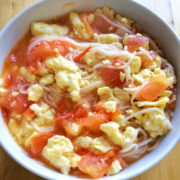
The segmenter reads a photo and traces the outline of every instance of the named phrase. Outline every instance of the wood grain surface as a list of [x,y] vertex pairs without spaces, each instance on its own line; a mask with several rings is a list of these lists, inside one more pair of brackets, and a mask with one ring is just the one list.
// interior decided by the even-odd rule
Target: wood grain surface
[[[132,179],[135,180],[180,180],[180,141],[167,157],[165,157],[162,161],[146,172]],[[175,28],[176,32],[180,35],[180,0],[135,0],[138,2],[143,4],[155,12],[169,24]],[[4,150],[0,146],[0,180],[41,180],[43,179],[31,173],[19,165],[12,159],[8,156]],[[23,9],[37,0],[0,0],[0,29],[15,15]]]

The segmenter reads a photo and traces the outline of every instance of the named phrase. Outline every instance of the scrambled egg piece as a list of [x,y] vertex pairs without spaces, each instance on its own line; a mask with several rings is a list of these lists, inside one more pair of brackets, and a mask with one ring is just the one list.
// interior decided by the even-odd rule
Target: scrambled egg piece
[[10,113],[10,118],[14,119],[20,122],[21,121],[23,117],[20,113],[15,112],[11,112],[13,113]]
[[47,144],[44,148],[42,152],[43,157],[47,160],[55,167],[58,169],[60,169],[63,174],[68,175],[69,172],[71,167],[76,167],[78,163],[80,160],[79,156],[76,156],[73,151],[73,146],[70,140],[64,136],[56,135],[49,139]]
[[121,128],[122,127],[125,127],[129,125],[129,121],[125,121],[125,116],[121,114],[119,114],[119,115],[113,118],[112,121],[113,121],[119,124]]
[[54,24],[49,24],[42,22],[33,22],[31,25],[31,31],[33,36],[46,35],[52,35],[65,36],[67,35],[69,30],[68,31],[68,27],[60,25]]
[[126,25],[129,25],[130,26],[133,22],[131,19],[124,17],[118,14],[117,14],[115,18],[115,20],[120,21],[118,22],[122,23]]
[[172,126],[169,120],[165,115],[165,114],[158,111],[149,111],[151,112],[147,112],[141,115],[138,116],[140,117],[136,117],[136,122],[142,124],[146,131],[148,131],[151,137],[157,137],[157,136],[166,134],[171,128]]
[[115,14],[113,9],[111,9],[107,6],[105,6],[101,9],[97,9],[96,12],[97,13],[103,14],[113,19],[114,18],[114,14]]
[[110,122],[108,123],[102,124],[100,127],[100,128],[109,138],[114,144],[119,145],[124,148],[129,146],[135,142],[137,138],[137,130],[132,127],[127,127],[124,133],[121,133],[119,129],[120,125],[114,122]]
[[25,68],[24,66],[20,68],[20,73],[24,78],[27,82],[32,82],[36,80],[36,76],[30,73],[26,68],[26,66]]
[[140,57],[136,56],[132,59],[132,60],[129,65],[131,69],[131,73],[134,74],[139,73],[141,65],[141,61]]
[[79,146],[85,149],[87,149],[91,151],[91,152],[98,153],[105,153],[111,149],[112,148],[110,144],[105,139],[103,136],[95,138],[94,139],[88,136],[81,136],[77,138],[76,139],[74,143],[77,146]]
[[158,107],[162,109],[164,108],[169,101],[169,98],[167,97],[161,97],[161,99],[160,97],[158,101],[151,102],[147,101],[138,101],[134,103],[137,104],[138,108],[139,107],[147,106],[147,107],[151,106]]
[[130,101],[130,95],[125,91],[121,89],[116,87],[113,89],[112,89],[108,87],[104,86],[105,87],[98,88],[97,93],[102,101],[117,101],[115,102],[119,105],[125,106],[123,105],[128,105]]
[[69,61],[63,57],[59,55],[58,57],[51,58],[46,60],[45,65],[46,63],[47,68],[52,69],[54,70],[55,74],[55,78],[57,86],[61,89],[65,89],[68,88],[68,90],[70,93],[73,101],[78,101],[80,97],[80,93],[81,75],[80,70],[74,62]]
[[32,104],[30,107],[31,110],[35,112],[33,113],[35,113],[37,117],[34,120],[37,124],[41,126],[43,125],[52,123],[52,122],[54,118],[54,113],[55,115],[54,109],[51,109],[47,104],[43,103],[39,104],[41,105],[36,104]]
[[156,76],[155,75],[151,70],[148,69],[144,69],[137,74],[132,75],[132,77],[135,81],[135,82],[139,84],[143,84],[143,83],[148,81],[152,78]]
[[90,39],[92,36],[93,35],[89,32],[87,32],[87,31],[84,24],[81,20],[81,19],[77,13],[71,12],[69,17],[73,28],[74,33],[79,39],[86,40]]
[[43,95],[44,91],[42,87],[40,85],[36,84],[33,85],[28,88],[28,100],[32,101],[36,101],[34,102],[38,101],[39,101],[39,100]]
[[104,34],[96,35],[98,34],[94,35],[94,40],[100,43],[105,44],[110,44],[114,43],[119,42],[120,38],[119,36],[113,33],[108,33],[110,34]]
[[116,104],[117,106],[116,101],[107,101],[104,103],[104,107],[106,110],[106,112],[110,112],[114,113],[116,110]]
[[111,165],[109,170],[108,171],[107,175],[109,176],[110,175],[114,175],[120,172],[122,169],[120,162],[118,160],[114,160],[116,161],[113,161]]
[[65,70],[69,71],[73,73],[77,72],[79,69],[77,65],[73,62],[66,59],[63,56],[59,55],[56,57],[50,58],[45,61],[46,67],[50,69],[53,69],[55,72],[61,70]]
[[22,145],[25,145],[27,140],[28,140],[28,138],[32,135],[34,131],[32,127],[25,121],[24,120],[22,121],[17,123],[16,120],[12,119],[10,119],[8,126],[11,132],[15,137],[18,143]]
[[69,135],[73,136],[77,136],[81,133],[82,127],[81,125],[74,122],[72,123],[70,123],[67,127],[66,125],[65,130]]
[[125,91],[117,87],[116,86],[113,90],[113,92],[114,96],[118,99],[119,103],[117,104],[124,106],[129,104],[130,100],[130,95]]
[[46,86],[52,84],[53,84],[54,80],[54,75],[52,74],[48,74],[39,79],[39,83]]

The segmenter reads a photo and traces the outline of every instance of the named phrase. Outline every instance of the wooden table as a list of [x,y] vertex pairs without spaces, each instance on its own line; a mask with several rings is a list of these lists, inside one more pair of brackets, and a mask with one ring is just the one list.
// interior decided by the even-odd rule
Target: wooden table
[[[132,180],[180,180],[180,141],[176,146],[171,152],[168,156],[155,166],[146,172]],[[180,35],[180,0],[135,0],[143,4],[155,12],[164,19],[168,23],[175,28],[176,32]],[[31,173],[19,165],[7,155],[5,151],[0,147],[0,180],[40,180],[43,179]],[[0,29],[16,14],[23,9],[37,0],[0,0]]]

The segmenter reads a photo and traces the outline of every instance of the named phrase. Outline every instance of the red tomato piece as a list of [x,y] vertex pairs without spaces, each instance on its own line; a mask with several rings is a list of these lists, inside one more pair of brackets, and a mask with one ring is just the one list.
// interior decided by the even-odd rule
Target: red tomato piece
[[62,98],[60,102],[59,106],[56,111],[56,113],[63,113],[65,111],[66,107],[66,97],[65,96],[63,97]]
[[52,137],[53,136],[53,132],[52,131],[45,133],[41,133],[33,137],[30,142],[30,149],[33,155],[39,155],[39,153],[41,153],[43,149],[46,145],[48,141],[48,139]]
[[53,52],[55,48],[58,48],[59,51],[62,56],[64,56],[69,52],[69,48],[73,48],[74,50],[75,46],[69,42],[65,41],[55,40],[49,43],[51,47],[52,50],[53,48]]
[[44,60],[46,60],[46,58],[53,56],[55,56],[54,48],[53,50],[47,41],[41,41],[39,44],[34,47],[28,55],[28,63],[29,67],[28,69],[32,72],[34,72],[42,68],[44,66],[42,65]]
[[96,113],[91,116],[86,117],[82,118],[79,119],[80,124],[88,130],[92,132],[100,132],[100,125],[109,121],[107,120],[109,119],[107,115],[105,114],[100,113]]
[[[104,15],[100,14],[96,14],[94,18],[94,20],[91,25],[91,26],[94,30],[95,32],[100,33],[112,33],[116,32],[118,28],[111,25],[113,24],[111,22],[115,23],[112,21],[114,20],[112,20],[108,17]],[[113,27],[111,30],[110,27]]]
[[112,83],[116,85],[120,84],[121,83],[120,78],[120,71],[122,71],[118,69],[105,67],[106,68],[102,68],[101,70],[101,74],[102,78],[105,82]]
[[157,76],[150,81],[145,85],[144,86],[138,93],[136,96],[136,99],[140,100],[149,101],[153,101],[157,99],[161,94],[169,85],[168,79],[164,76],[161,75]]
[[[28,97],[27,94],[22,94],[20,90],[24,87],[28,88],[28,85],[30,85],[23,80],[22,78],[18,80],[14,80],[9,88],[7,93],[2,97],[1,102],[1,106],[7,109],[7,110],[14,111],[19,112],[17,113],[22,113],[28,108],[31,103],[32,102],[28,101]],[[19,94],[16,96],[12,96],[13,91],[14,92],[16,92]]]
[[79,170],[95,179],[103,177],[108,171],[110,167],[111,164],[106,162],[106,159],[101,155],[97,155],[90,153],[89,154],[82,156],[82,157],[79,163],[78,162],[78,166]]
[[9,72],[5,78],[5,83],[7,87],[8,85],[8,87],[12,85],[14,82],[16,78],[16,74],[11,72],[10,73]]
[[127,46],[128,47],[128,51],[131,52],[137,51],[136,50],[140,47],[144,47],[142,48],[148,49],[149,47],[149,38],[147,37],[143,37],[145,36],[140,37],[135,35],[129,35],[124,37],[123,44]]
[[89,110],[88,109],[81,106],[76,107],[73,111],[74,117],[76,118],[80,118],[87,117],[89,112]]

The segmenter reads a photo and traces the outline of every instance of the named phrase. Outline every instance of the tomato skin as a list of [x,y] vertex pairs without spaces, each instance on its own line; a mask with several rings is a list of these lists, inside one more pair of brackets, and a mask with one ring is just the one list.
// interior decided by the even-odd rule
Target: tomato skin
[[32,155],[37,156],[35,155],[39,155],[42,151],[44,147],[44,145],[45,147],[47,143],[49,138],[51,138],[53,136],[53,132],[52,131],[45,133],[41,133],[33,137],[30,142],[30,148]]
[[104,159],[102,155],[97,155],[90,153],[88,154],[87,154],[83,156],[82,157],[79,163],[78,162],[78,166],[79,170],[86,174],[87,174],[93,178],[96,179],[103,177],[108,171],[110,167],[110,164],[105,162],[105,161],[103,162]]
[[136,99],[140,100],[149,101],[153,101],[157,99],[161,94],[169,85],[169,83],[166,77],[161,75],[160,75],[158,76],[157,76],[150,81],[140,90],[136,96]]
[[135,51],[140,47],[145,47],[143,48],[148,49],[149,45],[149,40],[148,38],[143,36],[141,37],[134,35],[129,35],[125,37],[123,41],[123,44],[127,46],[128,47],[128,51],[130,52],[134,52]]

